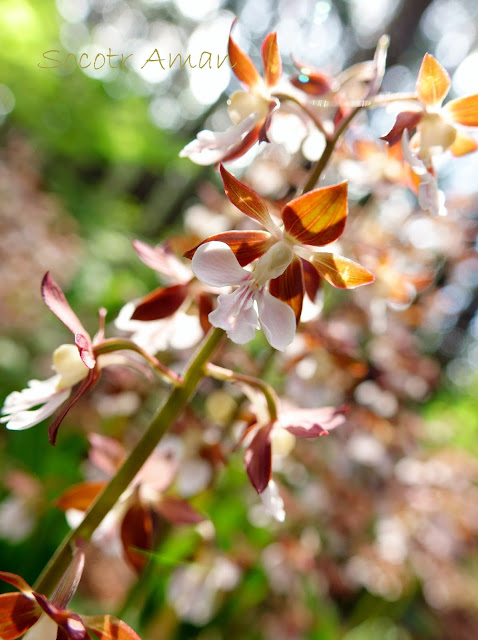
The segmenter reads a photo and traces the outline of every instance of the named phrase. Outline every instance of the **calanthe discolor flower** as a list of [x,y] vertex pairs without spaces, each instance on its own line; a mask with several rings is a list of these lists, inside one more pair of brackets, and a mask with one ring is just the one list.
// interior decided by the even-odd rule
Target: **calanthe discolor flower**
[[[438,191],[433,164],[433,157],[448,150],[455,156],[462,156],[477,150],[478,144],[474,138],[463,131],[461,127],[478,127],[478,93],[451,100],[442,107],[443,102],[450,90],[451,82],[449,75],[442,65],[428,52],[423,58],[416,82],[416,98],[418,102],[416,108],[402,111],[398,114],[395,122],[389,133],[382,138],[391,145],[396,144],[401,138],[405,158],[417,178],[420,206],[434,215],[442,215],[446,213],[444,206],[444,196]],[[406,131],[416,130],[409,143]]]
[[264,40],[261,50],[264,72],[264,77],[262,77],[249,57],[235,42],[230,34],[229,39],[228,53],[232,70],[245,89],[235,92],[231,97],[228,104],[228,112],[234,126],[225,132],[199,131],[196,139],[189,143],[180,153],[180,157],[188,157],[198,165],[209,165],[231,160],[241,156],[257,142],[267,140],[266,134],[272,112],[280,105],[278,99],[273,97],[270,90],[279,82],[282,74],[282,65],[278,47],[276,33],[269,33]]
[[[274,348],[283,350],[292,342],[301,313],[305,292],[313,301],[321,276],[336,287],[349,289],[372,282],[375,277],[362,266],[346,258],[327,252],[312,251],[312,247],[324,246],[336,240],[343,232],[347,214],[347,188],[345,183],[317,189],[290,201],[281,211],[283,226],[279,227],[273,220],[263,199],[254,191],[239,181],[221,167],[226,195],[235,206],[264,227],[265,231],[230,231],[211,236],[186,254],[192,261],[193,272],[201,281],[214,286],[237,286],[236,291],[219,295],[217,309],[209,314],[211,325],[225,329],[233,341],[242,344],[251,340],[259,326],[263,329],[267,339]],[[251,271],[242,268],[257,259]]]

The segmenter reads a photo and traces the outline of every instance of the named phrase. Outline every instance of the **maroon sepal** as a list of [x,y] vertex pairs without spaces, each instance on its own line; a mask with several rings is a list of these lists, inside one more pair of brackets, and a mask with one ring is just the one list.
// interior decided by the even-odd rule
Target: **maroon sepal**
[[14,640],[19,637],[34,625],[41,615],[41,610],[34,600],[21,593],[8,593],[0,595],[0,637],[3,640]]
[[281,412],[276,423],[279,426],[286,429],[295,436],[301,438],[312,438],[324,435],[328,435],[329,431],[339,426],[345,422],[345,408],[326,407],[315,409],[299,409]]
[[212,326],[208,318],[209,314],[213,311],[214,307],[214,303],[210,295],[205,292],[200,292],[197,298],[197,304],[199,312],[199,319],[202,330],[206,334]]
[[246,471],[251,482],[254,487],[259,494],[265,490],[271,478],[272,464],[272,454],[270,434],[272,428],[272,424],[260,428],[246,451],[244,460]]
[[167,287],[160,287],[156,289],[141,300],[136,307],[134,312],[131,317],[132,320],[147,321],[152,321],[162,319],[173,315],[179,308],[187,297],[188,291],[188,286],[184,284],[178,284]]
[[314,302],[321,284],[321,278],[314,266],[307,260],[301,258],[302,267],[303,271],[304,283],[305,291],[312,302]]
[[275,297],[281,300],[291,307],[295,315],[297,324],[299,323],[302,310],[304,291],[304,281],[301,260],[295,256],[291,263],[281,275],[277,278],[270,280],[269,291]]
[[387,142],[390,146],[394,146],[396,143],[400,142],[404,131],[406,128],[410,132],[416,127],[422,118],[424,112],[418,111],[405,111],[397,114],[396,119],[392,128],[386,135],[380,137],[381,139]]
[[224,242],[232,249],[240,265],[244,266],[263,255],[270,247],[274,242],[269,232],[256,230],[238,231],[234,230],[216,234],[207,238],[184,254],[184,257],[192,259],[198,247],[207,242],[214,241]]
[[177,525],[184,524],[196,524],[203,521],[204,517],[191,506],[186,500],[170,496],[162,496],[161,498],[153,507],[160,515],[170,522]]
[[95,385],[101,375],[97,369],[91,369],[86,378],[84,378],[77,390],[68,400],[64,405],[59,415],[50,425],[48,429],[48,434],[51,445],[56,445],[57,432],[63,420],[70,409],[89,388]]
[[121,527],[121,538],[125,556],[130,565],[135,569],[137,573],[141,572],[148,560],[145,554],[140,553],[137,549],[149,551],[153,548],[153,524],[152,515],[150,509],[146,508],[137,500],[127,511],[123,519]]

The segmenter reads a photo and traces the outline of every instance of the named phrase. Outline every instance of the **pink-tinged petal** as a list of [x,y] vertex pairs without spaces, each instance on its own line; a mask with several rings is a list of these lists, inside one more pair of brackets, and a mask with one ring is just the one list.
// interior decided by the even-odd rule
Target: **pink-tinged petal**
[[133,245],[139,257],[144,264],[163,275],[170,278],[179,284],[185,284],[191,280],[191,273],[189,267],[181,262],[175,254],[165,245],[158,245],[154,248],[138,240],[133,240]]
[[284,272],[277,278],[270,280],[269,291],[273,296],[286,303],[293,311],[295,315],[297,325],[299,322],[302,309],[304,293],[304,282],[301,258],[294,257],[294,259]]
[[33,427],[52,415],[68,398],[72,392],[69,388],[55,394],[41,407],[35,410],[24,410],[13,413],[9,416],[1,418],[0,422],[6,422],[6,428],[12,430],[24,430]]
[[371,283],[376,279],[373,274],[359,264],[347,258],[330,253],[319,252],[321,253],[314,253],[310,263],[317,269],[318,273],[336,288],[351,289]]
[[317,189],[292,200],[284,207],[282,215],[286,231],[301,243],[317,246],[326,245],[336,240],[342,233],[344,229],[347,215],[347,182],[336,185]]
[[170,496],[162,496],[159,502],[152,506],[159,514],[172,523],[177,525],[186,524],[196,524],[203,521],[204,517],[191,506],[186,500]]
[[[246,85],[249,89],[253,90],[258,88],[263,84],[263,80],[249,56],[235,43],[231,35],[229,35],[228,49],[228,53],[232,70],[240,82]],[[234,25],[236,20],[231,27],[231,32]]]
[[33,591],[29,584],[20,576],[13,573],[0,571],[0,581],[6,582],[10,584],[23,593],[23,594],[31,599],[32,597]]
[[94,634],[101,640],[141,640],[141,638],[123,621],[109,615],[103,616],[83,616],[83,620],[89,632]]
[[442,65],[430,54],[426,53],[423,59],[418,75],[416,85],[416,89],[419,100],[427,107],[435,107],[440,105],[448,93],[451,85],[451,83],[449,75]]
[[272,454],[270,434],[272,426],[268,425],[260,428],[248,448],[245,454],[245,468],[251,483],[259,494],[265,490],[271,478],[272,464]]
[[250,217],[258,222],[265,228],[273,234],[279,231],[278,227],[273,221],[269,213],[265,201],[255,191],[238,180],[221,165],[220,170],[224,185],[226,195],[233,205]]
[[261,52],[263,63],[265,83],[269,87],[274,87],[279,81],[282,74],[282,65],[281,58],[277,42],[277,34],[274,32],[267,35],[264,40],[261,48]]
[[73,334],[81,334],[91,343],[91,339],[88,333],[77,316],[71,308],[61,289],[51,277],[48,271],[44,276],[41,287],[42,296],[46,305]]
[[295,436],[301,438],[312,438],[328,434],[330,430],[334,429],[345,422],[344,408],[327,407],[323,407],[318,409],[299,409],[280,412],[276,425],[286,429]]
[[418,201],[421,208],[435,216],[442,216],[447,214],[445,203],[445,195],[438,187],[437,181],[434,175],[429,172],[424,162],[414,155],[412,153],[409,146],[408,133],[405,129],[402,139],[402,148],[405,161],[409,164],[414,174],[418,176],[420,180],[418,187]]
[[231,248],[225,243],[216,241],[212,241],[201,245],[197,249],[192,260],[192,269],[196,277],[203,282],[209,285],[216,286],[227,286],[240,284],[245,278],[249,277],[250,273],[241,267]]
[[206,243],[213,241],[222,242],[228,245],[234,253],[240,265],[244,266],[263,255],[272,245],[274,241],[269,233],[265,231],[255,231],[250,230],[246,231],[230,231],[217,234],[211,236],[200,243],[195,247],[191,249],[183,255],[187,258],[192,259],[198,248]]
[[478,126],[478,94],[475,94],[455,99],[449,102],[443,107],[443,111],[451,119],[455,122],[465,126],[469,126],[474,127]]
[[41,610],[35,600],[27,597],[21,593],[8,593],[0,595],[0,636],[1,640],[14,640],[23,634],[36,623],[41,614]]
[[460,157],[466,155],[475,151],[478,149],[478,141],[471,136],[462,133],[457,131],[457,133],[454,141],[450,148],[451,153],[456,157]]
[[188,286],[184,284],[180,284],[167,287],[159,287],[143,298],[137,305],[134,312],[131,317],[132,320],[147,321],[152,321],[161,319],[172,315],[178,310],[185,300],[188,294]]
[[96,433],[92,433],[87,436],[91,446],[89,453],[89,460],[92,464],[105,473],[111,476],[115,475],[117,471],[123,462],[126,456],[126,452],[124,447],[118,440],[102,435]]
[[427,172],[422,178],[418,190],[418,201],[420,206],[424,211],[428,211],[432,216],[443,216],[447,215],[447,210],[445,204],[445,193],[439,189],[436,178],[431,174]]
[[90,387],[94,386],[100,377],[100,373],[95,369],[90,370],[88,375],[82,382],[72,397],[70,398],[61,412],[54,422],[50,424],[48,431],[49,438],[52,445],[56,445],[56,439],[58,430],[64,418],[70,409]]
[[55,500],[55,505],[63,511],[74,509],[81,511],[85,511],[90,507],[92,503],[98,496],[107,484],[106,482],[84,482],[71,487],[61,494],[61,496]]
[[83,362],[89,369],[93,369],[96,365],[96,361],[94,356],[92,352],[91,344],[86,337],[82,334],[75,334],[75,344],[77,345],[81,358]]
[[145,508],[140,502],[135,502],[128,510],[123,519],[121,527],[121,538],[126,559],[133,568],[139,573],[141,572],[148,561],[147,556],[136,549],[150,551],[153,547],[153,522],[150,509]]
[[261,327],[270,345],[277,350],[283,351],[294,339],[296,330],[296,319],[294,311],[284,302],[276,298],[267,291],[264,290],[258,297],[259,318]]
[[259,328],[257,314],[254,308],[252,297],[244,302],[241,307],[239,298],[243,293],[240,288],[234,292],[229,294],[221,294],[217,300],[218,307],[209,314],[209,320],[213,326],[224,329],[231,340],[238,344],[244,344],[250,341],[254,338],[256,329]]
[[62,578],[50,601],[55,604],[58,608],[62,609],[66,608],[76,592],[83,572],[85,561],[85,557],[83,541],[81,540],[76,542],[73,557],[68,568]]
[[365,97],[368,98],[375,96],[378,92],[381,86],[386,68],[386,64],[387,54],[390,42],[390,37],[387,35],[382,35],[378,41],[373,61],[374,67],[374,71]]
[[179,157],[189,157],[191,161],[199,165],[204,166],[216,164],[231,159],[240,151],[240,156],[258,140],[258,130],[255,132],[257,121],[257,113],[251,113],[247,118],[230,128],[224,132],[215,132],[208,130],[203,130],[198,133],[196,139],[192,141],[183,148],[179,154]]
[[395,122],[391,130],[385,135],[380,138],[386,142],[391,146],[393,146],[401,140],[404,130],[407,129],[411,132],[418,124],[423,116],[423,111],[403,111],[397,115]]

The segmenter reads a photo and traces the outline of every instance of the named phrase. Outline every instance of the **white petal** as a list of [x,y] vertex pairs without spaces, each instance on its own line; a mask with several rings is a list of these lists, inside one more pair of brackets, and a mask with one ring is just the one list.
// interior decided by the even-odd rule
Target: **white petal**
[[439,216],[447,215],[447,210],[445,206],[445,194],[438,187],[437,181],[432,175],[427,172],[427,175],[424,175],[418,189],[418,199],[420,206],[423,210],[428,211],[435,216],[441,215]]
[[274,480],[270,480],[267,487],[260,495],[262,501],[266,512],[280,522],[284,522],[285,516],[284,503]]
[[192,260],[192,268],[195,275],[198,279],[207,284],[214,286],[225,286],[239,284],[246,278],[250,277],[250,272],[242,268],[232,250],[225,242],[211,241],[200,246],[196,251]]
[[237,147],[239,147],[246,136],[255,126],[257,118],[257,114],[253,113],[238,124],[223,132],[213,132],[209,130],[205,130],[201,131],[197,134],[197,138],[184,147],[178,156],[182,157],[188,157],[197,164],[205,166],[218,163],[232,152]]
[[420,177],[420,184],[418,188],[418,201],[421,208],[435,216],[439,215],[442,216],[447,214],[445,203],[445,196],[443,192],[439,190],[436,178],[428,171],[424,162],[413,154],[409,147],[408,133],[405,129],[402,138],[402,148],[405,159],[412,169],[415,174]]
[[56,410],[69,396],[71,392],[71,388],[58,392],[49,399],[43,406],[35,410],[22,410],[11,414],[0,419],[0,422],[6,422],[6,428],[13,430],[22,430],[27,429],[39,423],[53,414]]
[[296,330],[296,321],[294,312],[287,304],[271,295],[268,291],[264,290],[258,297],[259,317],[260,323],[263,330],[270,345],[276,349],[282,351],[293,341]]
[[2,410],[2,414],[10,414],[29,409],[37,405],[43,404],[57,392],[57,385],[61,377],[60,375],[56,375],[44,381],[34,380],[30,380],[27,384],[28,387],[19,392],[15,391],[9,394],[5,400]]
[[238,298],[245,293],[241,288],[230,294],[221,294],[218,298],[218,308],[209,314],[209,320],[213,326],[226,330],[229,338],[234,342],[238,344],[244,344],[252,340],[255,335],[255,331],[258,326],[257,314],[253,306],[252,297],[236,312],[239,302]]
[[406,128],[403,133],[401,142],[403,154],[406,161],[411,167],[415,174],[419,176],[423,176],[428,172],[424,162],[412,153],[409,146],[409,140],[408,131]]
[[38,620],[23,637],[23,640],[56,640],[58,631],[58,625],[45,613],[40,616]]

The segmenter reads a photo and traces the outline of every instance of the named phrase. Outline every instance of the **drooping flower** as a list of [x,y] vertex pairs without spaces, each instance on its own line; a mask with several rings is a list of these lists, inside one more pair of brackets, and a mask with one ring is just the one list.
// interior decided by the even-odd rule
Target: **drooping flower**
[[282,65],[278,47],[276,33],[269,33],[264,40],[261,51],[265,77],[261,76],[250,58],[234,41],[230,34],[229,39],[228,53],[233,72],[246,89],[234,92],[228,103],[228,112],[234,126],[222,133],[205,130],[199,132],[196,139],[188,144],[180,153],[180,157],[188,157],[198,165],[209,165],[231,160],[241,156],[257,142],[267,140],[267,132],[272,112],[279,107],[279,101],[271,95],[270,91],[280,80],[282,73]]
[[[313,438],[328,435],[329,431],[341,425],[345,420],[343,408],[329,407],[323,407],[316,409],[279,409],[277,420],[264,423],[259,419],[257,423],[248,428],[247,433],[254,433],[254,437],[247,448],[245,456],[245,467],[251,483],[259,494],[267,488],[271,480],[272,468],[272,459],[274,440],[280,440],[283,432],[298,438]],[[293,446],[293,437],[291,447],[288,442],[286,446],[290,450]]]
[[[283,350],[292,342],[301,313],[305,292],[314,300],[321,276],[336,287],[349,289],[373,282],[374,276],[362,266],[346,258],[327,252],[312,251],[311,245],[317,247],[326,245],[334,241],[342,234],[347,214],[347,188],[345,183],[314,190],[289,202],[282,210],[283,228],[278,227],[270,215],[265,202],[257,193],[239,181],[221,166],[221,172],[227,197],[239,209],[264,227],[265,231],[230,231],[211,236],[184,255],[192,259],[193,271],[200,280],[214,286],[238,286],[237,290],[219,296],[217,309],[208,315],[212,325],[226,330],[230,338],[237,343],[245,343],[252,339],[258,326],[262,327],[269,343],[276,349]],[[242,268],[257,259],[252,271]]]
[[51,600],[34,590],[18,575],[6,572],[0,572],[0,579],[14,586],[19,592],[0,594],[0,639],[5,640],[14,640],[25,634],[24,640],[91,640],[95,638],[102,640],[140,640],[139,636],[124,622],[110,615],[92,616],[79,615],[66,608],[77,588],[84,566],[84,552],[77,548],[70,566]]
[[[478,94],[470,95],[452,100],[441,106],[451,87],[451,80],[446,70],[432,55],[427,53],[422,60],[416,83],[416,98],[418,102],[416,108],[400,111],[392,128],[383,138],[392,146],[402,140],[404,155],[412,170],[418,178],[419,199],[421,207],[436,215],[446,213],[437,188],[433,163],[433,157],[448,150],[455,156],[462,156],[477,150],[478,144],[475,139],[463,131],[460,127],[478,127]],[[406,130],[410,131],[417,129],[409,143],[404,136]]]
[[121,310],[115,321],[116,328],[131,334],[131,340],[151,354],[171,348],[176,349],[187,349],[193,347],[202,337],[207,324],[206,314],[202,313],[192,315],[187,313],[188,308],[194,299],[201,313],[203,308],[210,310],[210,299],[207,293],[193,286],[194,276],[189,266],[182,263],[166,244],[152,247],[135,239],[133,245],[140,259],[148,266],[158,272],[166,282],[166,286],[158,287],[140,300],[127,303]]
[[[203,520],[203,516],[192,507],[187,500],[168,491],[180,472],[178,453],[172,445],[166,441],[158,446],[93,535],[92,540],[107,553],[113,554],[122,552],[127,563],[138,572],[143,569],[148,559],[146,554],[140,551],[151,551],[154,547],[155,536],[157,532],[158,515],[174,525],[197,524]],[[57,506],[66,512],[67,519],[71,526],[77,526],[82,520],[86,511],[107,484],[105,481],[86,481],[68,488],[56,501]],[[117,440],[98,434],[90,434],[91,448],[88,456],[96,473],[101,472],[107,478],[114,476],[128,453]],[[198,490],[202,488],[198,481]]]
[[[47,273],[42,280],[42,297],[48,307],[74,335],[75,344],[64,344],[57,348],[53,355],[53,368],[57,374],[45,381],[29,380],[28,387],[20,392],[13,392],[6,398],[2,411],[3,416],[0,421],[6,423],[7,429],[22,430],[34,426],[53,414],[62,404],[66,403],[59,415],[49,428],[50,441],[54,444],[59,426],[69,410],[87,390],[95,384],[99,376],[99,371],[93,348],[94,341],[103,339],[103,326],[93,341],[70,306],[60,288]],[[81,382],[72,397],[72,389]]]
[[389,37],[385,35],[379,39],[373,60],[358,63],[346,69],[334,77],[304,62],[292,60],[299,73],[291,78],[291,84],[302,92],[306,100],[305,104],[313,111],[318,119],[325,134],[332,136],[353,109],[378,93],[384,76],[387,52],[389,44]]

